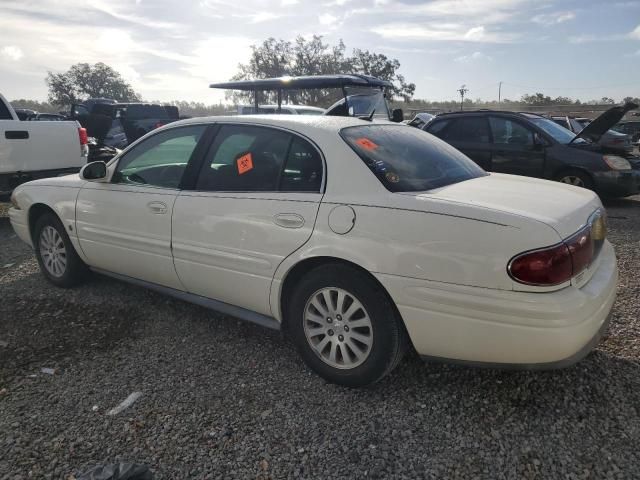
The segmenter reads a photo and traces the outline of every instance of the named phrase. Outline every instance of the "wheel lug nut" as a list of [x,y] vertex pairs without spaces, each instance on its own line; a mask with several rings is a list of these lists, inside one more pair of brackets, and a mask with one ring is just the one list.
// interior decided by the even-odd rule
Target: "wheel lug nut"
[[341,321],[342,319],[341,315],[337,315],[336,318],[338,321]]
[[344,331],[347,332],[349,331],[349,327],[345,325],[344,327]]
[[343,341],[344,339],[343,335],[339,335],[338,337],[339,341]]
[[327,317],[327,321],[328,323],[332,323],[333,319],[329,317]]
[[328,330],[328,332],[327,332],[329,336],[333,336],[334,335],[334,331],[332,330]]

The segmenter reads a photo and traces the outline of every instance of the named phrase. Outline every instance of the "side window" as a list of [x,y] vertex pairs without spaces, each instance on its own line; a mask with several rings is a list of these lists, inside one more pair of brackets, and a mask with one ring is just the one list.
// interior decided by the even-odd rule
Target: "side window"
[[322,164],[322,160],[317,150],[308,142],[298,137],[294,137],[290,147],[285,166],[280,183],[280,191],[286,191],[309,192],[319,192],[321,187],[323,169]]
[[1,99],[0,101],[0,120],[12,120],[12,117],[8,108]]
[[429,123],[426,127],[426,131],[440,138],[442,138],[444,128],[451,123],[447,120],[441,120],[439,121],[433,121]]
[[496,144],[521,145],[532,146],[534,143],[532,131],[521,124],[507,118],[497,117],[490,117],[489,121],[493,136],[493,142]]
[[223,125],[216,136],[208,157],[203,166],[198,178],[196,189],[203,191],[276,191],[281,171],[292,139],[292,135],[272,128],[240,125]]
[[112,182],[129,184],[146,185],[169,188],[178,188],[187,165],[192,154],[206,127],[201,125],[176,128],[165,131],[152,136],[136,146],[130,151],[125,154],[118,164]]
[[444,133],[443,139],[447,141],[483,143],[489,143],[489,129],[486,118],[477,116],[472,117],[466,117],[454,119],[451,125]]

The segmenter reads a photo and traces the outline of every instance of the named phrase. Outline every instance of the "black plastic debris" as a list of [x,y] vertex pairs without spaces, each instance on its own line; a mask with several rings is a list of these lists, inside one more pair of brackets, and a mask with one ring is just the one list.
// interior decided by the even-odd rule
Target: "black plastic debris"
[[77,480],[153,480],[153,474],[148,466],[128,463],[121,463],[119,464],[112,464],[95,467],[75,479]]

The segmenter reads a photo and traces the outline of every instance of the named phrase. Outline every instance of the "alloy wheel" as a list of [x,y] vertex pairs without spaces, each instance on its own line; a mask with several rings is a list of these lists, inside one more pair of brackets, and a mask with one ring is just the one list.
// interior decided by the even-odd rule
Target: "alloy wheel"
[[307,340],[314,352],[323,362],[332,367],[340,369],[351,369],[360,365],[369,357],[373,344],[373,329],[370,317],[361,302],[346,290],[336,287],[326,287],[315,292],[307,301],[304,311],[304,332]]
[[39,242],[40,252],[43,264],[48,273],[53,276],[58,278],[63,276],[66,270],[67,264],[67,254],[63,239],[59,233],[54,227],[47,225],[42,229]]
[[559,182],[569,184],[576,186],[585,188],[585,186],[584,182],[580,177],[571,175],[568,175],[561,178]]

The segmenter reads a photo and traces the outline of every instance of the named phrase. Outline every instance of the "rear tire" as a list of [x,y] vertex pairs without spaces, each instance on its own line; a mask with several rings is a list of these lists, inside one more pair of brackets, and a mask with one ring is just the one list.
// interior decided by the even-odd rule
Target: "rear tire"
[[37,219],[34,230],[33,241],[36,255],[41,271],[48,281],[59,287],[68,288],[80,283],[86,276],[88,269],[75,250],[68,236],[62,223],[57,216],[51,213],[46,213]]
[[584,188],[591,190],[594,190],[594,184],[592,178],[586,173],[580,170],[574,169],[569,170],[564,170],[556,177],[556,181]]
[[311,369],[330,382],[351,387],[362,387],[376,383],[395,368],[402,358],[408,346],[408,336],[395,307],[383,289],[366,273],[342,264],[328,264],[316,268],[306,274],[292,292],[286,311],[286,320],[293,340],[302,358]]

